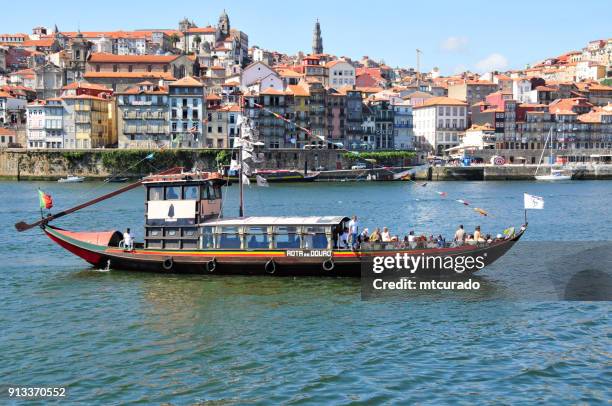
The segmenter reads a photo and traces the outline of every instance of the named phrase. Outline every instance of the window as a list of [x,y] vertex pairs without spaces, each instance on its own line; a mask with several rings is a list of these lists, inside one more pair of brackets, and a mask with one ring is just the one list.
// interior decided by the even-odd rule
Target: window
[[217,129],[217,131],[218,133],[222,133],[223,131],[221,126],[220,125]]
[[199,198],[199,186],[195,186],[191,185],[193,186],[185,186],[184,189],[184,196],[183,194],[184,199],[191,200],[198,200]]
[[176,132],[177,130],[177,124],[178,123],[174,122],[171,124],[172,132]]
[[280,226],[276,228],[275,237],[275,248],[300,248],[300,237],[297,231],[297,227],[291,226]]
[[325,233],[325,228],[320,226],[311,226],[305,228],[304,232],[303,241],[303,248],[310,249],[326,249],[328,246],[328,242],[327,237]]
[[169,186],[165,188],[166,195],[166,200],[180,200],[181,196],[181,187],[179,186]]
[[219,244],[219,248],[240,248],[241,246],[240,236],[238,231],[238,227],[232,226],[226,226],[221,228],[221,232]]
[[163,200],[163,187],[153,187],[149,188],[149,196],[148,200]]
[[118,66],[117,65],[113,65],[113,72],[117,72],[118,70]]
[[132,72],[133,70],[133,65],[128,65],[128,72]]
[[203,227],[202,230],[202,248],[204,249],[209,248],[211,249],[215,247],[215,239],[214,228],[212,227]]
[[263,226],[258,226],[256,227],[249,227],[247,230],[247,248],[251,249],[264,248],[269,248],[269,240],[267,232],[267,227]]
[[218,187],[213,186],[213,185],[209,183],[203,186],[202,187],[202,199],[206,199],[210,200],[221,199],[221,195],[220,188]]

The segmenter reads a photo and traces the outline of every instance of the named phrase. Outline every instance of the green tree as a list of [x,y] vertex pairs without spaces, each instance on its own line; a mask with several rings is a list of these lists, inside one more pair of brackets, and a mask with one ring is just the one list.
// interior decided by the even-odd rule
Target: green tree
[[196,35],[193,40],[196,46],[195,54],[199,53],[199,48],[202,41],[202,38],[198,35]]
[[178,34],[176,33],[172,33],[170,37],[170,40],[174,48],[176,48],[177,43],[180,41],[180,38]]

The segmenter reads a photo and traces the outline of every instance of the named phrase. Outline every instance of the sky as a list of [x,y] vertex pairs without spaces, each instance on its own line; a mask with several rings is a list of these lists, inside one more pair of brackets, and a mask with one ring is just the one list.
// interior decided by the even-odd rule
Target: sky
[[312,31],[316,18],[320,20],[325,52],[358,59],[365,55],[393,66],[416,67],[416,47],[421,50],[421,70],[427,71],[437,66],[445,76],[467,70],[478,72],[523,68],[544,58],[583,48],[589,40],[612,38],[612,26],[609,19],[610,0],[594,0],[583,2],[561,0],[499,1],[464,0],[460,1],[433,0],[423,1],[394,0],[380,1],[309,0],[300,2],[284,1],[209,1],[204,0],[158,1],[107,0],[100,2],[32,0],[24,3],[12,2],[10,6],[4,5],[1,33],[30,32],[32,28],[40,25],[52,28],[55,23],[62,31],[97,31],[160,28],[176,28],[179,20],[186,16],[200,26],[216,23],[223,8],[228,12],[231,26],[247,33],[250,45],[290,54],[311,49]]

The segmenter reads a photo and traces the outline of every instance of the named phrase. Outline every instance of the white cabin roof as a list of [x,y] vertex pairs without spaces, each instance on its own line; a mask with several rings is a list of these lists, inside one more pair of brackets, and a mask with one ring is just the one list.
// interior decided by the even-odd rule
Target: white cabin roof
[[344,216],[319,216],[297,217],[254,217],[232,218],[223,219],[201,223],[200,226],[261,226],[265,225],[288,226],[317,225],[323,226],[326,225],[336,225],[345,220],[349,220],[349,218]]

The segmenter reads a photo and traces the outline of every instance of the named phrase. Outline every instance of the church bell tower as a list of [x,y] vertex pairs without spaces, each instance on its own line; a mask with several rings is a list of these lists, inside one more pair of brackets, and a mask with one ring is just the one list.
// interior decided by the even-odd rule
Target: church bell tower
[[322,54],[323,52],[323,41],[321,35],[321,30],[319,21],[317,18],[313,32],[312,49],[312,53],[315,54]]

